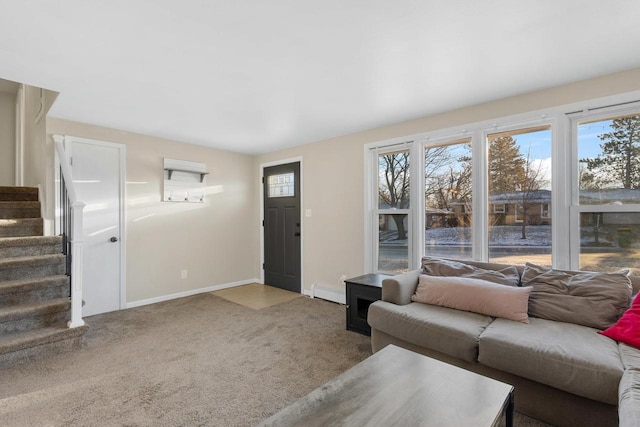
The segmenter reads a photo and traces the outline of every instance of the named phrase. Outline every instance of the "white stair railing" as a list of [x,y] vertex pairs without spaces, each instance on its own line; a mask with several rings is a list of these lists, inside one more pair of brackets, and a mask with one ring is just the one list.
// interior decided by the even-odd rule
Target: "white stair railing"
[[82,318],[82,291],[83,249],[83,211],[85,204],[77,200],[76,192],[73,185],[71,168],[64,147],[64,135],[54,135],[55,150],[60,169],[60,183],[57,204],[59,230],[63,237],[63,246],[67,259],[67,273],[70,277],[71,289],[71,319],[68,323],[69,328],[81,327],[85,324]]

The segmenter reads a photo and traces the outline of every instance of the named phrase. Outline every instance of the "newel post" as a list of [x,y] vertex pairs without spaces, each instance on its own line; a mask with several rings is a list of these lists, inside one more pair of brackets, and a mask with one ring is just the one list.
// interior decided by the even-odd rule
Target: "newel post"
[[76,202],[71,204],[71,234],[70,238],[71,248],[71,319],[68,323],[69,328],[82,327],[85,323],[82,318],[82,298],[83,258],[83,211],[85,204],[81,202]]

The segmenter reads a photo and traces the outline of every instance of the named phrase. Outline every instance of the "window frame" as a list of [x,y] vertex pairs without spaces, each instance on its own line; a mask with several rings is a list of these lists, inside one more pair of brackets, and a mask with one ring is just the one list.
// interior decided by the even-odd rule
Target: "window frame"
[[[417,224],[417,229],[426,230],[425,225],[426,194],[425,169],[425,150],[428,149],[440,147],[467,143],[471,144],[471,149],[470,153],[472,157],[471,165],[472,171],[472,189],[473,191],[474,172],[473,149],[474,135],[464,130],[456,134],[445,133],[444,136],[422,138],[421,140],[417,141],[417,150],[420,150],[420,167],[419,171],[420,175],[418,179],[420,184],[419,191],[421,213],[415,216],[421,217]],[[472,196],[472,204],[462,204],[461,211],[466,215],[471,216],[472,226],[471,225],[472,251],[474,246],[473,224],[474,218],[474,202]],[[417,238],[416,246],[421,257],[425,256],[426,242],[426,232],[421,232]]]
[[[540,218],[545,219],[550,219],[551,217],[551,204],[547,202],[544,202],[540,204]],[[546,212],[547,210],[547,215],[544,214],[545,210],[544,208],[546,204],[547,207]]]
[[[282,174],[268,176],[267,189],[267,198],[291,198],[296,197],[295,190],[295,178],[294,173],[287,172]],[[293,194],[271,194],[271,192],[277,188],[282,188],[284,187],[291,188]],[[272,178],[276,178],[279,177],[283,177],[286,181],[282,183],[276,182],[274,183],[270,182]],[[291,177],[291,182],[286,180]]]
[[[600,117],[607,118],[640,112],[640,90],[631,92],[575,102],[457,126],[429,130],[416,134],[367,143],[363,145],[365,186],[364,209],[364,272],[374,272],[377,265],[377,256],[374,252],[377,221],[373,208],[377,202],[377,195],[373,188],[372,181],[377,185],[377,162],[371,154],[375,149],[401,144],[411,145],[412,169],[412,205],[413,217],[410,221],[416,231],[424,228],[425,223],[424,206],[424,160],[422,151],[427,144],[437,145],[463,138],[471,138],[473,204],[470,210],[472,217],[472,260],[485,262],[489,259],[488,246],[488,218],[491,212],[488,205],[487,169],[488,145],[487,140],[488,134],[545,125],[550,126],[552,134],[551,142],[552,174],[550,209],[552,236],[551,256],[553,268],[564,269],[577,269],[579,253],[579,236],[576,232],[580,212],[589,209],[604,212],[607,205],[575,206],[577,175],[577,150],[576,121],[596,120]],[[424,233],[410,233],[412,254],[409,261],[409,270],[412,264],[417,268],[424,249]],[[640,208],[635,205],[615,206],[616,211],[640,212]]]
[[599,121],[636,114],[640,114],[640,101],[636,101],[614,106],[597,108],[566,114],[570,121],[570,132],[571,152],[567,159],[571,173],[571,198],[569,209],[570,224],[569,229],[569,268],[576,270],[580,269],[580,215],[584,213],[640,213],[640,204],[579,204],[579,171],[578,138],[578,126],[584,122]]
[[[365,222],[365,243],[368,239],[369,251],[365,250],[365,271],[383,274],[393,274],[395,273],[379,269],[379,221],[380,215],[391,214],[407,214],[407,243],[408,271],[417,268],[416,245],[417,240],[413,231],[417,229],[416,224],[415,205],[420,202],[417,192],[415,179],[417,165],[414,140],[403,138],[398,141],[390,141],[386,145],[365,146],[365,156],[369,159],[365,168],[365,183],[368,183],[368,190],[365,194],[365,203],[368,203],[369,218]],[[393,208],[380,210],[378,197],[379,181],[379,156],[388,153],[398,152],[406,150],[409,152],[410,165],[409,172],[410,176],[409,209],[401,209]]]

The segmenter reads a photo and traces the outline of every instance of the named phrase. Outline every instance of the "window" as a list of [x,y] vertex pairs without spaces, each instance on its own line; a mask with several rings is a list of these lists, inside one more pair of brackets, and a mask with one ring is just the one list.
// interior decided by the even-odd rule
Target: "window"
[[452,258],[471,258],[471,209],[472,199],[471,176],[471,139],[466,139],[448,142],[442,145],[424,147],[425,208],[425,240],[424,255]]
[[412,228],[409,221],[411,189],[411,178],[410,149],[396,151],[382,152],[377,155],[378,165],[377,205],[378,227],[377,252],[377,271],[395,273],[407,271],[409,267],[410,243],[409,238]]
[[[551,266],[551,225],[548,217],[543,221],[542,211],[545,204],[548,213],[551,200],[551,128],[547,125],[491,134],[487,135],[488,155],[487,167],[488,181],[488,205],[494,207],[488,217],[489,241],[489,261],[513,264],[522,264],[526,261],[534,262],[540,265]],[[508,214],[505,206],[512,206]]]
[[541,210],[540,214],[541,218],[546,219],[547,219],[551,218],[550,203],[541,203]]
[[640,114],[636,114],[609,119],[578,123],[577,130],[578,138],[579,204],[583,205],[604,204],[640,204]]
[[291,197],[295,196],[294,189],[294,173],[284,173],[286,174],[272,175],[268,177],[268,198],[283,197]]
[[579,240],[578,264],[580,268],[599,271],[608,271],[630,268],[634,274],[640,273],[640,112],[630,114],[587,117],[574,123],[574,131],[577,136],[577,175],[574,179],[578,187],[578,197],[573,202],[573,209],[578,216],[578,220],[572,222],[572,229]]
[[581,269],[597,271],[617,271],[621,269],[631,269],[633,274],[637,275],[640,271],[640,263],[638,259],[640,243],[640,212],[586,212],[580,214],[579,228],[580,232],[580,249],[579,264]]
[[587,102],[568,107],[572,113],[553,108],[547,115],[539,112],[467,125],[464,129],[454,128],[412,136],[412,142],[385,141],[385,148],[374,142],[366,146],[367,159],[366,230],[366,270],[393,273],[418,267],[422,255],[522,265],[526,262],[563,269],[580,269],[602,271],[629,269],[635,274],[640,274],[640,102],[630,102],[632,94],[614,97],[619,106],[585,109]]

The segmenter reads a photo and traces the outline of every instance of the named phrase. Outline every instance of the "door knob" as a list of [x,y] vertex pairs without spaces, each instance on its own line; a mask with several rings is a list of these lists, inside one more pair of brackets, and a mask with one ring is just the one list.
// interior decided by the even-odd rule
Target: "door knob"
[[300,232],[296,232],[295,231],[294,236],[298,237],[296,236],[300,236]]
[[117,242],[118,240],[118,238],[114,236],[115,237],[111,237],[110,240],[112,242]]

